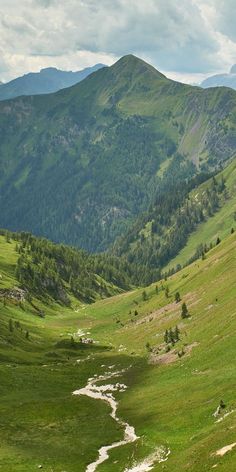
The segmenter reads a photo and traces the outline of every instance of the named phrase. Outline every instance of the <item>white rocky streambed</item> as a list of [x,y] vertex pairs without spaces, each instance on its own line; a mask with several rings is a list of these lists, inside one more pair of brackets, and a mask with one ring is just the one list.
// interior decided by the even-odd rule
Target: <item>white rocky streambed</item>
[[[139,437],[136,435],[134,427],[122,420],[117,415],[117,411],[118,403],[113,396],[113,392],[120,391],[118,392],[123,392],[127,389],[126,385],[120,383],[101,385],[97,385],[97,384],[111,379],[115,377],[119,377],[125,371],[123,370],[115,372],[107,372],[103,375],[98,376],[96,375],[88,380],[87,386],[73,392],[73,395],[84,395],[91,398],[104,401],[110,405],[111,409],[110,416],[120,425],[124,428],[124,437],[121,441],[115,442],[110,445],[103,446],[99,449],[97,460],[87,466],[86,472],[95,472],[98,466],[104,462],[109,458],[109,451],[113,449],[136,441]],[[135,465],[128,469],[126,467],[125,472],[149,472],[153,467],[155,462],[162,462],[168,459],[169,451],[166,452],[164,448],[158,448],[156,452],[141,463]]]

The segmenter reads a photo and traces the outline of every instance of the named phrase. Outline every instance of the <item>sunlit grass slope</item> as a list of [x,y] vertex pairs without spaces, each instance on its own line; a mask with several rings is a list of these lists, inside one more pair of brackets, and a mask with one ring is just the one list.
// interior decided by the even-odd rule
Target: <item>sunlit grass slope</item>
[[[216,241],[217,237],[224,238],[229,234],[232,228],[236,228],[236,158],[224,171],[219,174],[217,178],[223,177],[225,180],[227,191],[227,198],[223,201],[219,210],[217,213],[198,226],[196,230],[191,234],[186,245],[174,259],[168,264],[167,269],[174,268],[179,264],[183,265],[193,256],[197,248],[201,244],[205,244],[209,245],[212,241],[213,245]],[[208,182],[206,182],[193,192],[193,195],[197,196],[199,192],[204,192],[204,190],[208,184]]]
[[[39,318],[27,303],[22,307],[8,300],[5,305],[1,302],[0,336],[1,376],[0,393],[1,397],[0,462],[2,470],[12,472],[25,472],[37,470],[38,465],[43,465],[43,470],[58,472],[84,472],[87,464],[96,459],[98,447],[122,438],[123,432],[109,416],[109,407],[101,402],[83,397],[72,397],[72,391],[86,384],[89,377],[113,364],[116,369],[130,367],[120,378],[129,387],[126,392],[117,394],[119,402],[118,415],[133,425],[140,439],[135,443],[111,451],[109,460],[97,468],[98,472],[122,472],[137,461],[141,461],[158,447],[162,445],[171,450],[168,460],[164,463],[155,465],[152,471],[187,472],[211,471],[213,466],[224,472],[234,472],[236,464],[236,449],[221,457],[215,455],[217,450],[236,441],[236,416],[235,383],[236,375],[235,352],[236,311],[235,300],[236,274],[236,236],[232,234],[226,238],[216,247],[207,253],[205,260],[199,260],[168,279],[145,289],[140,289],[86,306],[74,301],[71,309],[54,304],[45,306],[40,302],[46,314],[45,318]],[[1,287],[17,285],[14,275],[15,253],[13,244],[7,243],[0,239]],[[90,332],[89,336],[100,343],[84,348],[73,348],[70,344],[70,338],[78,329]],[[174,345],[166,355],[163,343],[164,331],[178,325],[180,332],[180,341]],[[222,399],[227,406],[218,419],[212,416]],[[22,331],[14,327],[14,332],[9,331],[9,318],[21,323]],[[181,305],[185,300],[189,313],[189,319],[181,319]],[[182,302],[175,303],[175,294],[178,290]],[[24,338],[26,329],[30,334],[29,339]]]

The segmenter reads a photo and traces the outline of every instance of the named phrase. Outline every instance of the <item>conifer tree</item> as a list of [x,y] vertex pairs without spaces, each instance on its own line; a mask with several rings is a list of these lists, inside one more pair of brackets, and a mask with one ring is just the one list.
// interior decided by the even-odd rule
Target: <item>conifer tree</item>
[[175,294],[175,299],[176,303],[179,303],[181,300],[180,294],[181,293],[177,292]]
[[184,302],[182,305],[182,309],[181,316],[183,319],[188,317],[189,315],[189,314],[186,303]]
[[170,328],[169,333],[169,340],[173,346],[175,343],[175,336],[173,331],[172,328]]
[[178,342],[180,338],[179,335],[180,335],[180,331],[177,325],[175,328],[174,334],[176,343],[177,342]]
[[169,334],[168,330],[166,330],[164,336],[164,342],[167,344],[169,340]]
[[142,294],[143,301],[146,301],[148,299],[146,291],[144,290]]

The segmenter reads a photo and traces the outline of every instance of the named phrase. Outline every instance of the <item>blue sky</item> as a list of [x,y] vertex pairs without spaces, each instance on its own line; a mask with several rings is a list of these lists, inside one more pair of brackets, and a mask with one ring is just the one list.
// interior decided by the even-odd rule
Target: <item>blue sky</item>
[[0,0],[0,80],[6,81],[30,71],[37,71],[44,67],[53,66],[67,70],[76,70],[100,62],[110,65],[122,55],[133,53],[146,60],[170,77],[187,82],[198,82],[207,75],[229,70],[232,64],[236,63],[236,15],[235,0],[32,0]]

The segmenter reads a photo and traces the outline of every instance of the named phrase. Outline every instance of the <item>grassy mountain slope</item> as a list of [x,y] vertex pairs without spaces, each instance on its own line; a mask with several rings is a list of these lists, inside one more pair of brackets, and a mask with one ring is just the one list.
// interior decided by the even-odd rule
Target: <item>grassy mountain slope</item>
[[[1,384],[1,442],[0,465],[9,472],[28,472],[42,464],[44,470],[84,472],[87,464],[96,459],[98,447],[123,438],[123,432],[109,416],[110,409],[105,403],[86,397],[72,397],[72,391],[87,384],[88,377],[102,373],[112,365],[115,369],[130,368],[120,375],[119,381],[128,385],[127,391],[116,395],[119,402],[118,415],[133,425],[140,438],[135,443],[109,451],[110,458],[97,468],[98,472],[121,472],[150,455],[160,446],[171,449],[167,462],[154,465],[153,471],[157,472],[164,469],[168,472],[210,470],[216,465],[224,472],[235,471],[236,452],[235,448],[221,457],[216,455],[216,451],[235,442],[235,325],[236,321],[235,302],[235,290],[236,272],[235,260],[236,238],[234,233],[206,254],[206,260],[199,260],[168,279],[158,283],[158,294],[155,285],[148,287],[143,298],[143,288],[86,306],[74,301],[71,307],[63,307],[53,302],[46,304],[42,300],[38,300],[47,315],[43,319],[35,315],[26,301],[23,308],[11,299],[1,306],[0,335],[1,376],[5,379]],[[14,246],[0,239],[1,251],[0,265],[1,285],[16,286],[17,282],[14,276],[16,262]],[[163,338],[166,329],[174,328],[178,324],[181,339],[167,353]],[[71,333],[76,333],[79,329],[100,343],[89,346],[71,343]],[[185,300],[191,317],[181,320],[181,304]],[[227,405],[216,419],[213,415],[221,399]],[[176,291],[180,292],[181,300],[180,304],[174,301]],[[9,318],[13,320],[14,332],[9,331]],[[169,297],[165,296],[167,284],[169,288]],[[26,329],[30,332],[28,340],[25,336]],[[20,321],[20,327],[16,327],[15,321]],[[76,342],[81,334],[73,336]]]
[[[199,225],[189,238],[185,246],[174,259],[173,258],[165,269],[175,268],[178,264],[183,265],[193,256],[199,246],[202,245],[207,244],[208,246],[216,241],[217,237],[224,238],[229,234],[232,228],[236,229],[236,161],[234,160],[226,169],[219,174],[219,177],[224,177],[227,191],[227,198],[222,201],[219,209],[214,215]],[[208,184],[209,183],[204,183],[201,187],[192,193],[194,199],[198,193],[205,190]]]
[[[21,296],[30,302],[32,295],[49,301],[53,300],[63,305],[70,306],[71,300],[75,299],[89,303],[93,302],[100,298],[105,298],[130,288],[130,278],[129,273],[132,268],[117,259],[104,255],[99,256],[89,255],[83,251],[62,245],[57,245],[45,239],[35,237],[28,233],[12,233],[2,230],[0,236],[2,249],[7,255],[10,250],[11,258],[15,263],[15,268],[12,274],[17,278],[19,287],[23,291]],[[8,298],[11,297],[11,287],[6,286],[2,291],[1,296]],[[3,282],[8,280],[8,271],[1,276]],[[19,293],[17,298],[21,298]]]
[[138,217],[133,226],[120,238],[116,242],[113,250],[115,254],[125,256],[130,263],[139,263],[148,268],[143,280],[150,281],[154,280],[152,270],[158,267],[160,271],[168,271],[188,263],[196,254],[200,254],[216,243],[217,237],[226,237],[235,225],[236,197],[236,158],[221,172],[208,179],[203,175],[182,184],[170,183],[169,192],[161,192],[154,205],[149,207],[147,211]]
[[[155,285],[146,290],[147,300],[143,300],[141,290],[100,303],[89,308],[83,318],[84,327],[91,323],[91,335],[105,343],[110,339],[117,350],[124,354],[132,356],[132,368],[124,377],[124,381],[130,386],[124,398],[120,396],[120,413],[132,424],[136,425],[137,434],[142,438],[136,448],[132,446],[111,452],[109,461],[99,470],[111,471],[117,461],[117,471],[124,471],[126,465],[130,467],[154,451],[157,446],[163,445],[170,448],[171,453],[164,467],[168,471],[189,471],[210,470],[216,464],[224,471],[233,471],[236,463],[236,451],[227,454],[222,458],[215,455],[216,451],[235,442],[235,430],[234,359],[235,345],[234,326],[236,318],[235,303],[235,285],[236,269],[235,260],[236,238],[233,234],[208,253],[206,260],[197,262],[158,285],[160,290],[157,296]],[[166,355],[163,340],[165,330],[177,325],[180,330],[180,340]],[[181,320],[181,304],[186,301],[191,317],[186,320]],[[225,401],[226,407],[217,419],[213,415],[221,399]],[[174,298],[176,291],[180,292],[182,301],[176,305]],[[165,290],[161,290],[161,284],[169,286],[169,299],[165,295]],[[145,366],[142,362],[143,356],[148,357],[151,364]],[[162,464],[154,466],[154,471],[162,470]],[[147,354],[147,342],[153,351]],[[182,353],[182,349],[185,354],[179,358],[177,352]],[[142,356],[138,363],[136,355]],[[138,315],[133,315],[136,308]]]
[[[235,150],[236,136],[235,132],[236,96],[234,91],[226,89],[214,89],[206,90],[177,83],[169,80],[149,65],[133,56],[126,56],[111,67],[102,69],[75,86],[52,95],[21,98],[0,103],[0,200],[1,226],[16,230],[28,230],[58,241],[62,241],[94,251],[106,249],[155,199],[160,187],[168,189],[170,180],[180,182],[196,174],[200,170],[214,169],[231,158]],[[168,170],[161,181],[160,172],[164,164]]]
[[76,72],[59,70],[53,67],[46,68],[36,73],[29,73],[10,81],[10,82],[3,84],[0,91],[0,101],[5,100],[21,96],[36,95],[40,94],[53,93],[59,90],[73,85],[85,79],[87,76],[103,67],[103,64],[96,64],[95,66],[86,68]]

